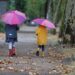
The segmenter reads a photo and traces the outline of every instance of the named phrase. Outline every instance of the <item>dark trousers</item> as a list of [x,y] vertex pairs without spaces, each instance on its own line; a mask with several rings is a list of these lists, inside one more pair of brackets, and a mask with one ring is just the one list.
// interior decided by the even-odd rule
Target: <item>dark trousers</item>
[[[43,45],[38,45],[38,49],[39,47],[43,52],[45,50],[45,46]],[[39,56],[39,51],[37,51],[36,54],[36,56]]]
[[39,47],[43,52],[45,50],[45,46],[43,45],[38,45],[38,49]]

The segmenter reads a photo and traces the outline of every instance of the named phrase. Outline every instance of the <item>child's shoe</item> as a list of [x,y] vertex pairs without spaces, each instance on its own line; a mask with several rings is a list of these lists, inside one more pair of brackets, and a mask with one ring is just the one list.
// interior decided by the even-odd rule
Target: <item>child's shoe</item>
[[13,55],[16,55],[16,48],[12,48]]
[[8,55],[8,56],[12,56],[12,50],[13,49],[9,50]]
[[39,51],[36,51],[36,56],[39,56]]
[[8,55],[12,57],[16,55],[15,53],[15,49],[14,48],[10,50],[9,49],[9,54]]
[[45,56],[45,52],[43,50],[41,53],[42,58],[43,57]]
[[39,47],[36,52],[36,56],[39,56],[40,52],[40,51]]

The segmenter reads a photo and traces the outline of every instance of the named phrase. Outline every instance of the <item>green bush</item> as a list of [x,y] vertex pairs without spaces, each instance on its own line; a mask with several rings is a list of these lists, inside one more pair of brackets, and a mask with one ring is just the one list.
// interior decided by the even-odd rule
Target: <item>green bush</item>
[[65,29],[65,25],[61,24],[63,25],[60,26],[59,37],[63,37]]
[[51,31],[50,29],[51,33],[55,35],[56,33],[56,29],[52,29]]
[[4,32],[4,27],[3,23],[0,22],[0,32]]

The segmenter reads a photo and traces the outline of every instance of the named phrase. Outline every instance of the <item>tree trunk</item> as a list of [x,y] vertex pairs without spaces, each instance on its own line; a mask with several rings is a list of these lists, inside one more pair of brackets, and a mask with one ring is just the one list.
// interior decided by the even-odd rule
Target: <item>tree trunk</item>
[[66,9],[67,9],[65,13],[66,17],[65,16],[65,21],[66,21],[71,17],[75,16],[75,0],[68,0],[67,6]]
[[48,4],[48,10],[46,16],[47,19],[52,20],[52,10],[51,12],[52,7],[51,6],[52,0],[50,0]]
[[[72,28],[75,28],[75,24],[73,20],[75,19],[73,18],[75,15],[75,0],[68,0],[66,9],[65,16],[65,22],[64,20],[65,24],[64,35],[65,37],[67,33],[66,32],[66,31],[71,32],[69,34],[71,37],[72,38],[74,37],[71,36],[73,31],[72,31],[71,27]],[[69,39],[72,40],[69,42],[74,41],[75,40],[75,37],[74,40],[73,39]],[[69,31],[68,29],[68,25],[70,25]],[[73,35],[75,36],[75,34]],[[75,30],[75,29],[74,29],[74,30]],[[74,43],[75,43],[75,42],[74,42]]]
[[59,0],[58,3],[56,10],[54,14],[53,19],[54,24],[56,24],[57,15],[59,11],[60,6],[62,2],[62,0]]
[[48,9],[50,1],[51,0],[46,0],[45,7],[45,18],[47,18]]

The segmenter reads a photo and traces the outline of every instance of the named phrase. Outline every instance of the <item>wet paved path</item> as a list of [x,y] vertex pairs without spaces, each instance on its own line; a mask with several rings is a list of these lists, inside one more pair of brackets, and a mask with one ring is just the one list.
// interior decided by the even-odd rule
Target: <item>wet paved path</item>
[[[16,42],[17,54],[17,56],[20,57],[25,56],[25,55],[30,53],[31,51],[35,51],[37,48],[36,42],[36,38],[34,33],[18,33],[19,38],[17,39],[19,40],[17,44]],[[38,63],[37,61],[37,65],[40,66],[41,66],[45,69],[45,72],[43,69],[43,72],[39,75],[60,75],[62,74],[58,73],[49,74],[48,70],[47,70],[44,68],[49,68],[47,67],[49,64],[50,70],[52,65],[50,62],[51,62],[50,60],[48,64],[48,62],[46,63],[45,61],[47,60],[45,60],[44,59],[45,64],[44,62],[43,65],[44,66],[41,65],[42,63],[41,64],[38,64],[39,62],[40,63],[40,60],[36,57],[37,58],[33,57],[33,61],[36,60],[34,61],[38,60]],[[2,57],[7,56],[8,50],[7,44],[5,44],[4,40],[6,38],[3,38],[3,40],[0,41],[0,52],[2,52],[1,56],[4,56]],[[28,72],[8,72],[10,71],[6,72],[8,71],[4,72],[5,71],[2,72],[1,70],[0,75],[34,75]],[[48,46],[50,44],[55,44],[56,41],[58,41],[53,38],[49,38],[52,39],[48,42]],[[36,64],[34,63],[33,63],[34,67]],[[53,69],[54,72],[57,70]],[[43,60],[42,61],[44,60],[43,59],[41,58],[39,58]],[[0,59],[1,59],[1,58],[0,57]],[[56,63],[56,62],[55,61],[55,63]],[[58,63],[57,62],[57,64],[58,64]]]
[[28,73],[24,72],[25,73],[17,72],[0,72],[0,75],[30,75]]

